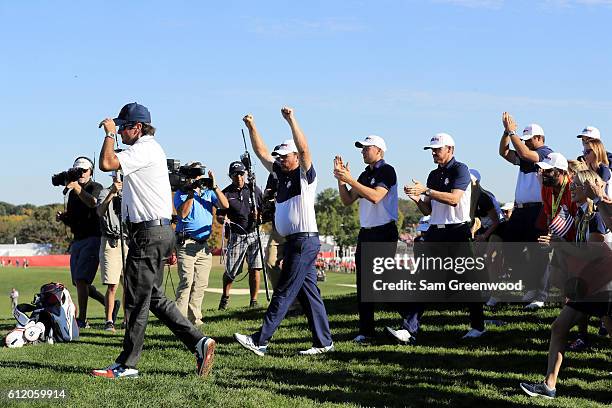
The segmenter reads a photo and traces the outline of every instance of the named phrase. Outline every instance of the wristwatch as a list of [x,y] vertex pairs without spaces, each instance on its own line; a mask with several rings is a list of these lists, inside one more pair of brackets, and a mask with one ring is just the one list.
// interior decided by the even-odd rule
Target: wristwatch
[[516,136],[516,132],[514,131],[509,131],[508,134],[508,136]]
[[431,190],[431,188],[427,188],[429,189],[426,189],[424,193],[426,197],[427,196],[430,196]]
[[114,139],[116,138],[116,134],[114,133],[108,133],[104,136],[106,137]]

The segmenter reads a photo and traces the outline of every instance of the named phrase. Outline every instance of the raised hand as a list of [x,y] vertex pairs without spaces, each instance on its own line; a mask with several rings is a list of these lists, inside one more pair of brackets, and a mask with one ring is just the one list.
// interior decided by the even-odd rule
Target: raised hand
[[248,114],[243,117],[243,122],[244,122],[248,129],[252,129],[254,125],[254,118],[252,114]]
[[503,112],[502,117],[502,121],[504,128],[506,132],[515,132],[517,128],[517,125],[513,117],[507,112]]
[[293,118],[294,111],[293,108],[286,106],[285,106],[281,109],[281,113],[284,119],[288,121],[292,120]]

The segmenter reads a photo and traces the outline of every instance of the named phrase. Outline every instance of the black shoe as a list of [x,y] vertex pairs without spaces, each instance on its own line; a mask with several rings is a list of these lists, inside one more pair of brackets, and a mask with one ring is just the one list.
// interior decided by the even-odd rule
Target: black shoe
[[229,302],[229,296],[224,296],[222,295],[219,305],[218,310],[226,310]]
[[115,323],[121,304],[120,300],[115,300],[114,303],[112,315],[112,322]]
[[252,299],[250,302],[249,307],[250,308],[257,308],[259,306],[257,300]]

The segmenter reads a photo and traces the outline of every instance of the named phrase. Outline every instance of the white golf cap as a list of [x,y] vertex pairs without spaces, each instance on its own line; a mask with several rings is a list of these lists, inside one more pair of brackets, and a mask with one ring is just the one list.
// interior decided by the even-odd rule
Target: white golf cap
[[75,160],[75,161],[73,165],[73,168],[81,168],[85,170],[92,169],[93,169],[93,163],[88,159],[84,157],[80,157]]
[[270,154],[273,156],[282,156],[286,155],[290,153],[298,153],[298,152],[297,148],[293,139],[287,139],[280,144],[278,149],[276,149]]
[[432,137],[429,145],[424,147],[425,150],[430,149],[439,148],[445,146],[455,146],[455,143],[453,139],[449,134],[445,133],[438,133]]
[[568,170],[568,163],[566,158],[560,153],[553,152],[548,155],[542,162],[537,162],[536,165],[545,170],[554,168],[566,171]]
[[359,148],[363,148],[365,146],[374,146],[380,148],[385,153],[387,149],[386,144],[383,138],[379,136],[375,135],[369,135],[362,141],[356,141],[355,143],[355,147]]
[[544,136],[544,132],[542,127],[537,124],[533,123],[529,125],[523,130],[523,134],[520,138],[524,141],[531,139],[532,137],[537,135]]
[[512,202],[508,202],[504,204],[499,208],[504,211],[512,210],[514,207],[514,203]]
[[469,171],[471,175],[472,181],[479,182],[480,182],[481,178],[481,176],[478,170],[474,169],[469,169]]
[[419,221],[416,228],[416,231],[423,232],[427,232],[430,226],[429,220],[430,222],[430,216],[423,216]]
[[588,137],[594,139],[601,139],[601,137],[599,129],[593,126],[586,126],[577,137],[580,138],[584,136],[584,137]]

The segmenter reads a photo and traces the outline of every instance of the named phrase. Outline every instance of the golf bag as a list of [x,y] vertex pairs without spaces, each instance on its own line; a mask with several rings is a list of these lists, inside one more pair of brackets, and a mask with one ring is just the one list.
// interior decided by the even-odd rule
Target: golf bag
[[56,342],[69,342],[79,338],[79,330],[75,316],[75,306],[68,291],[63,284],[54,282],[43,285],[31,304],[19,304],[12,312],[18,322],[16,328],[5,337],[5,345],[11,348],[20,347],[26,344],[35,344],[43,342],[52,344]]

